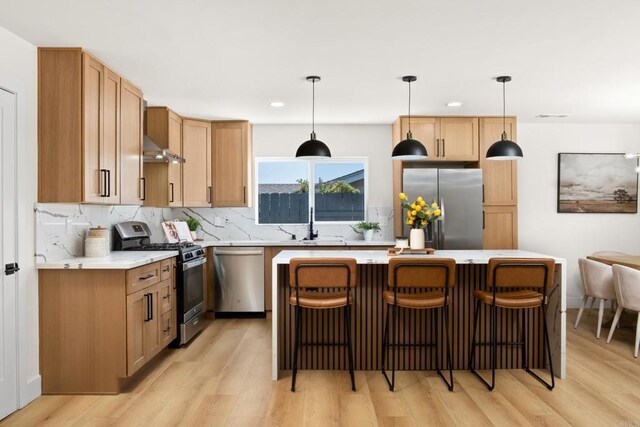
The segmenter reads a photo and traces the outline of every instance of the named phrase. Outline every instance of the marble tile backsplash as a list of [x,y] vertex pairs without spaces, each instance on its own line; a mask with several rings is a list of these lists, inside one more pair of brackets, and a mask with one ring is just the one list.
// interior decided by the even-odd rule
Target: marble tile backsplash
[[[163,242],[164,236],[160,223],[165,220],[195,218],[201,221],[202,226],[198,233],[200,237],[206,240],[289,240],[293,238],[301,239],[307,235],[307,225],[256,225],[255,220],[255,210],[251,208],[157,208],[130,206],[114,206],[59,204],[36,204],[35,209],[36,237],[36,261],[53,261],[71,257],[82,256],[84,251],[84,238],[89,228],[99,226],[111,228],[114,224],[131,220],[136,220],[146,222],[152,231],[151,242]],[[368,221],[380,221],[382,230],[375,235],[375,240],[393,240],[393,209],[389,207],[371,207],[368,211]],[[320,238],[326,240],[362,240],[362,233],[350,225],[320,225],[314,227],[319,233]]]

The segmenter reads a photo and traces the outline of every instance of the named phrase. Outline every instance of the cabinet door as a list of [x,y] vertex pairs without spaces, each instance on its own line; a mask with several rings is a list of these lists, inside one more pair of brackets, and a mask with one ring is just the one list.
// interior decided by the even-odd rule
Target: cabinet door
[[483,241],[483,249],[518,249],[517,220],[517,207],[513,206],[485,206],[483,210]]
[[104,72],[104,91],[103,138],[101,150],[101,168],[106,184],[104,202],[109,203],[116,204],[120,203],[120,97],[120,78],[117,74],[105,67]]
[[167,279],[167,280],[160,282],[159,286],[160,288],[159,292],[160,298],[159,302],[160,306],[159,314],[163,314],[171,310],[173,306],[173,282],[172,278]]
[[[82,104],[83,144],[84,157],[83,162],[83,202],[92,203],[104,203],[105,185],[104,174],[101,170],[101,151],[103,136],[103,100],[104,66],[99,62],[87,54],[83,54]],[[48,167],[64,167],[64,165],[52,165]]]
[[144,197],[144,189],[142,155],[143,96],[141,91],[126,80],[121,79],[121,161],[120,188],[121,204],[140,205]]
[[161,313],[161,305],[160,284],[156,284],[142,291],[150,298],[149,306],[150,312],[144,325],[145,355],[148,361],[159,352],[163,348],[162,344]]
[[478,161],[478,118],[461,117],[463,118],[452,117],[450,118],[440,118],[440,143],[439,152],[441,158],[450,161]]
[[245,207],[250,206],[248,194],[249,146],[250,139],[248,135],[249,127],[248,122],[231,122],[217,123],[213,122],[212,127],[212,149],[213,153],[212,164],[212,178],[213,206],[234,207]]
[[160,321],[161,325],[162,348],[164,348],[171,343],[171,342],[175,337],[174,335],[176,334],[174,325],[172,322],[172,312],[171,311],[164,313],[161,317]]
[[185,207],[204,207],[211,206],[211,126],[210,122],[187,119],[183,119],[183,156],[185,159],[185,164],[183,170],[183,203]]
[[[441,160],[437,142],[439,139],[439,118],[416,117],[412,117],[410,128],[414,139],[420,142],[426,147],[428,155],[428,161]],[[409,119],[403,117],[401,120],[401,140],[406,139],[409,128]]]
[[127,375],[130,376],[146,363],[146,347],[145,340],[146,320],[149,314],[148,309],[148,298],[146,290],[142,290],[127,296]]
[[[168,163],[168,179],[169,183],[168,196],[168,206],[183,206],[183,201],[182,195],[183,189],[182,182],[183,164],[177,163],[178,164]],[[169,149],[173,152],[181,156],[182,156],[182,118],[170,111],[168,113],[168,135]]]
[[[484,200],[485,205],[517,205],[517,164],[515,160],[510,161],[500,160],[488,160],[486,157],[486,152],[493,143],[500,140],[503,128],[502,118],[480,118],[480,165],[483,170]],[[515,141],[516,139],[516,122],[514,118],[506,118],[506,132],[509,139]]]

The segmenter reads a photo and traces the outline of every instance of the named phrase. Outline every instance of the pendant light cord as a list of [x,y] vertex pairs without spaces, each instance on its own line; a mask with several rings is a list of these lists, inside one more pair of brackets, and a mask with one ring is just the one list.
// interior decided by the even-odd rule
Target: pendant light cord
[[506,98],[505,94],[506,88],[506,83],[507,82],[503,81],[503,134],[506,134]]
[[316,78],[312,79],[312,133],[315,138],[315,118],[314,120],[315,114],[315,79]]
[[408,105],[408,133],[411,134],[411,81],[408,82],[409,87]]

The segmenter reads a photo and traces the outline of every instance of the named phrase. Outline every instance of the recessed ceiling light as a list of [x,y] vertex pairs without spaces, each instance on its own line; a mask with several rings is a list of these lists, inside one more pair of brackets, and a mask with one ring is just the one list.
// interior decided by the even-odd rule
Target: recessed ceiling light
[[564,118],[570,116],[570,114],[564,113],[554,114],[550,114],[544,113],[546,114],[540,114],[537,116],[535,117],[540,118]]
[[445,105],[448,107],[459,107],[463,105],[462,102],[456,101],[451,101],[453,102],[449,102]]
[[285,103],[280,101],[273,101],[275,102],[271,102],[270,105],[272,107],[278,108],[286,106],[285,105]]

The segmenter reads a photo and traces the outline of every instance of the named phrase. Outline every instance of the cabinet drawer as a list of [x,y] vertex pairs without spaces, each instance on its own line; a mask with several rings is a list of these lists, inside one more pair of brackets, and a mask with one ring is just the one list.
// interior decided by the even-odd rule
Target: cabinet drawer
[[166,347],[169,343],[175,339],[177,331],[175,330],[175,326],[172,321],[172,311],[168,311],[162,315],[160,320],[161,326],[161,334],[162,348]]
[[160,313],[163,314],[172,309],[174,304],[173,303],[173,280],[170,279],[160,282],[159,286],[160,286],[159,302],[160,306]]
[[127,270],[126,274],[127,294],[130,294],[160,282],[161,271],[160,262],[154,263],[129,270]]
[[173,276],[173,267],[174,259],[170,258],[165,260],[161,261],[161,275],[160,280],[163,281],[169,279]]

